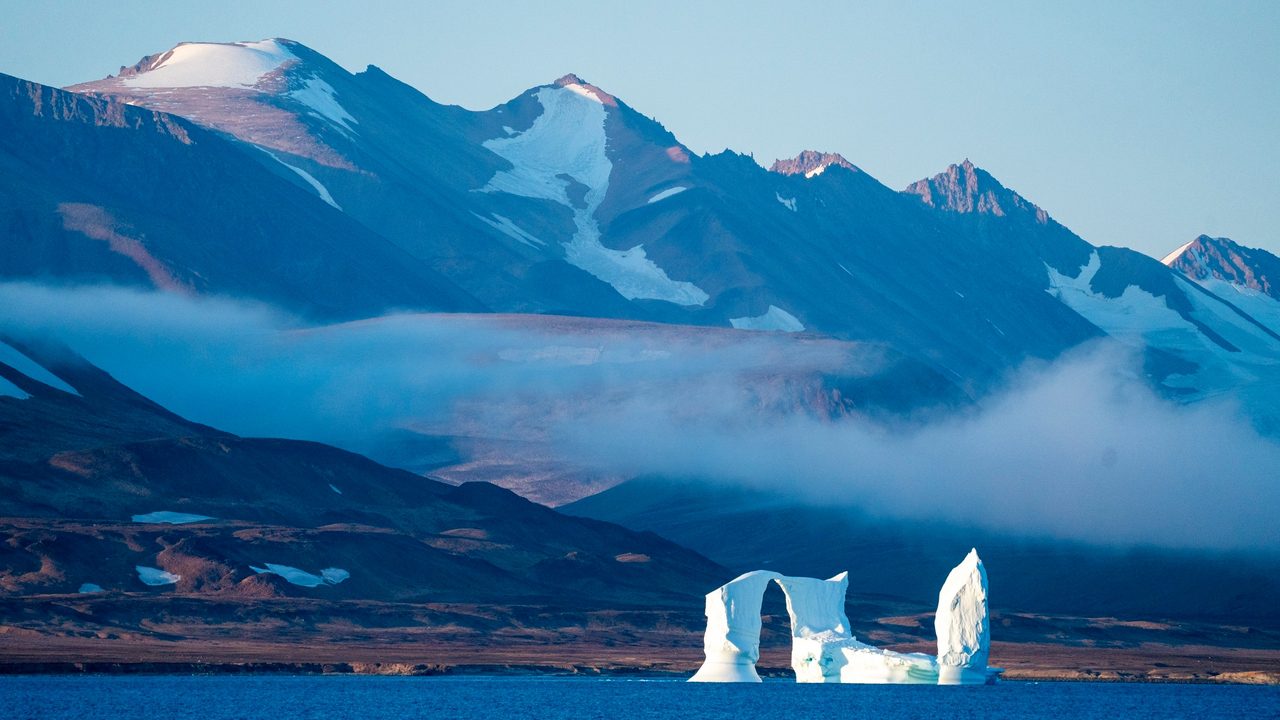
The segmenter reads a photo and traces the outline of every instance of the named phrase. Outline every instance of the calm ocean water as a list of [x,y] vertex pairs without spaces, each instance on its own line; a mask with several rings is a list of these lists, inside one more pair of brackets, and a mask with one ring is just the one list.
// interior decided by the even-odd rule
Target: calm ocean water
[[1098,718],[1136,720],[1148,718],[1280,718],[1280,687],[1007,682],[994,687],[971,687],[798,685],[790,681],[769,681],[761,685],[697,685],[665,680],[502,677],[405,678],[310,676],[159,676],[137,677],[93,676],[47,677],[0,677],[0,718],[7,720],[46,719],[103,720],[121,718],[220,720],[262,718],[277,720],[370,717],[385,718],[575,718],[639,719],[648,718],[931,718]]

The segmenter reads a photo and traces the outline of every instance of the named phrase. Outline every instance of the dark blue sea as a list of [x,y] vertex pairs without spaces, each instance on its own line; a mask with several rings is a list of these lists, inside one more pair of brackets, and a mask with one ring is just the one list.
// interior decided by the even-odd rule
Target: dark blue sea
[[221,720],[263,718],[269,720],[368,718],[395,720],[403,718],[599,718],[611,720],[697,718],[873,718],[878,719],[939,718],[1097,718],[1135,720],[1150,718],[1230,718],[1241,720],[1280,718],[1280,688],[1248,686],[1006,682],[993,687],[798,685],[788,680],[768,681],[761,685],[702,685],[670,680],[600,679],[545,677],[460,677],[404,678],[333,676],[0,676],[0,719],[112,720],[124,718]]

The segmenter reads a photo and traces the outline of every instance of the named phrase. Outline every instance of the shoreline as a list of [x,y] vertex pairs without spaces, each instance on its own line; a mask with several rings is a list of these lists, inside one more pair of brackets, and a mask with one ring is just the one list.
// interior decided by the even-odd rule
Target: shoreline
[[[145,677],[183,676],[243,676],[424,677],[447,678],[485,677],[606,678],[663,679],[678,680],[690,676],[693,671],[642,667],[538,664],[398,663],[339,662],[327,663],[277,661],[265,662],[136,662],[72,661],[5,662],[0,659],[0,677],[39,676],[124,676]],[[1143,684],[1280,685],[1280,671],[1242,671],[1200,676],[1156,676],[1114,671],[1025,671],[1003,674],[1001,682],[1027,683],[1048,682],[1123,683]],[[767,680],[784,680],[793,676],[789,667],[760,667],[760,676]]]

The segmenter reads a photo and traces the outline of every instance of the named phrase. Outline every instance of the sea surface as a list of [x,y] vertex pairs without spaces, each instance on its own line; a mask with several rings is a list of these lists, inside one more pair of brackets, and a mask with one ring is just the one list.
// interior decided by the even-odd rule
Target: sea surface
[[690,684],[675,680],[539,677],[196,676],[0,676],[0,717],[6,720],[49,719],[101,720],[123,718],[221,720],[262,718],[276,720],[371,717],[387,720],[469,718],[600,718],[608,720],[698,718],[931,718],[1084,718],[1139,720],[1149,718],[1233,718],[1241,720],[1280,718],[1280,687],[1218,685],[1006,682],[992,687],[798,685],[788,680],[771,680],[759,685]]

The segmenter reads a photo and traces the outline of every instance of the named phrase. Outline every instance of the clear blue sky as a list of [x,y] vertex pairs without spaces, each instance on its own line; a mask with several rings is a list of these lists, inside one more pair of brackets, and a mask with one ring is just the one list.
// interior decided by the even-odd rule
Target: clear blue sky
[[1094,243],[1124,245],[1158,256],[1204,231],[1280,253],[1280,0],[1213,2],[614,2],[401,2],[188,2],[0,0],[0,71],[56,86],[100,77],[186,39],[224,41],[280,36],[301,41],[354,71],[373,63],[439,101],[484,109],[572,70],[661,121],[694,151],[747,151],[764,163],[806,148],[838,151],[895,189],[968,157]]

